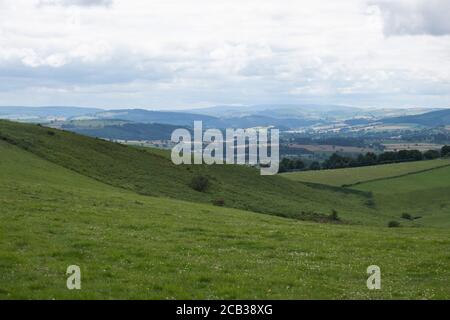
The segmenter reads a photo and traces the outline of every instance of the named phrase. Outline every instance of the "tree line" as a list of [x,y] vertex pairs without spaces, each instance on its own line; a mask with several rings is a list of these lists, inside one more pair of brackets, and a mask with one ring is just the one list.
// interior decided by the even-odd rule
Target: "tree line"
[[425,152],[422,152],[418,150],[410,150],[390,151],[379,154],[369,152],[365,154],[361,154],[355,158],[347,156],[342,156],[337,153],[332,154],[330,157],[321,164],[316,161],[312,162],[308,167],[301,159],[295,159],[283,158],[280,164],[279,172],[284,172],[304,170],[311,170],[332,169],[356,167],[367,166],[382,164],[394,163],[414,161],[429,160],[450,156],[450,146],[444,146],[440,151],[436,150],[429,150]]

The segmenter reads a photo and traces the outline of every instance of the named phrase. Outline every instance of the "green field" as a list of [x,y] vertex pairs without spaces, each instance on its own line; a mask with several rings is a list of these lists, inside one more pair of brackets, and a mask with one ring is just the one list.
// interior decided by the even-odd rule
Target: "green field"
[[[281,176],[297,181],[302,180],[312,183],[335,185],[348,185],[347,189],[366,192],[371,194],[370,200],[375,213],[387,217],[391,220],[400,222],[404,226],[410,226],[417,227],[430,226],[442,228],[450,228],[450,159],[438,159],[429,161],[422,161],[375,166],[357,168],[326,170],[284,174]],[[402,214],[408,214],[414,218],[410,220],[401,218]]]
[[450,167],[445,167],[396,178],[375,181],[359,184],[353,188],[365,191],[369,191],[373,193],[375,203],[379,206],[378,210],[385,212],[398,213],[407,213],[413,216],[422,218],[407,223],[415,225],[431,225],[441,227],[450,228]]
[[296,181],[316,183],[321,184],[335,186],[349,186],[369,181],[405,175],[431,169],[444,166],[450,166],[450,159],[437,159],[435,160],[410,162],[361,167],[314,171],[309,171],[289,173],[282,174],[283,177]]
[[[391,298],[450,299],[450,239],[447,228],[421,227],[386,228],[385,223],[393,213],[380,211],[381,191],[374,195],[376,207],[364,205],[368,197],[336,188],[314,188],[279,177],[261,177],[251,168],[229,166],[191,169],[207,172],[214,184],[207,194],[196,194],[185,185],[193,173],[185,167],[169,166],[165,154],[128,147],[57,131],[50,135],[47,128],[0,122],[0,215],[0,299],[113,299],[176,299],[180,298],[231,299],[317,299],[357,298],[368,299]],[[283,217],[295,203],[300,210],[309,206],[323,212],[340,205],[339,214],[349,220],[348,224],[314,223]],[[66,267],[73,264],[80,265],[82,272],[82,291],[66,290]],[[371,291],[366,288],[366,268],[374,263],[382,269],[382,290]],[[221,193],[231,197],[233,192],[234,200],[229,205],[237,208],[216,207],[209,202]],[[435,185],[429,177],[430,184],[403,192],[427,192]],[[238,177],[257,180],[248,182],[252,189],[246,192]],[[375,190],[376,186],[360,184],[361,194]],[[270,201],[274,202],[269,211],[262,208]],[[257,213],[246,210],[246,205],[256,209]],[[138,164],[147,165],[150,175]],[[280,195],[287,186],[289,195]],[[259,205],[260,197],[269,198]],[[438,221],[430,219],[430,227]],[[146,176],[135,182],[141,173]],[[440,194],[445,195],[445,183]],[[400,183],[396,192],[403,191]],[[170,168],[178,171],[170,175]]]

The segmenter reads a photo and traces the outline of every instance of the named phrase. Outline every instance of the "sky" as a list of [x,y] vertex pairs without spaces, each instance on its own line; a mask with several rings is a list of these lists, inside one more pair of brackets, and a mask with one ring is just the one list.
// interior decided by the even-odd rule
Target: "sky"
[[314,0],[80,0],[0,0],[0,105],[58,105],[116,108],[180,109],[218,105],[291,104],[329,104],[384,107],[450,107],[450,20],[447,16],[450,11],[450,0]]

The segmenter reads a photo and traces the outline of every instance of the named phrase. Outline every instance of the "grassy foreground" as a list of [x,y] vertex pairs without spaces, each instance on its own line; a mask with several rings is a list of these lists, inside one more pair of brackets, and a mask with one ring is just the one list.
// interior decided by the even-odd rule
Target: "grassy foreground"
[[[59,299],[94,298],[105,299],[156,298],[163,299],[186,298],[266,298],[271,299],[396,298],[437,299],[450,297],[450,241],[447,230],[420,228],[393,229],[359,226],[316,224],[203,204],[139,195],[131,191],[107,185],[49,162],[5,142],[0,143],[0,299],[24,298],[29,299]],[[82,291],[70,291],[66,289],[66,267],[72,264],[78,264],[82,270]],[[370,292],[366,287],[366,267],[373,264],[380,265],[382,272],[382,290]]]

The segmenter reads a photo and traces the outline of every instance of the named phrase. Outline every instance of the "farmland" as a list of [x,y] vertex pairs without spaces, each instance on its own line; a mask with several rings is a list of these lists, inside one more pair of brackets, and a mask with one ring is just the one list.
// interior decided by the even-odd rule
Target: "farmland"
[[440,150],[443,146],[443,145],[428,143],[385,143],[387,144],[383,144],[385,151],[389,151],[410,150],[418,150],[422,152],[424,152],[430,150]]
[[355,189],[372,192],[374,196],[374,201],[379,205],[379,209],[384,212],[401,213],[406,213],[414,217],[421,217],[405,224],[417,225],[432,224],[432,225],[446,228],[450,227],[450,167],[443,167],[424,172],[417,173],[391,179],[387,179],[369,182],[354,186]]
[[287,145],[291,148],[296,148],[308,150],[308,151],[313,152],[319,153],[323,152],[330,153],[334,152],[357,153],[362,153],[373,152],[374,150],[370,148],[364,148],[348,146],[330,145],[314,145],[294,144]]
[[352,168],[298,172],[281,174],[284,177],[296,181],[316,183],[334,186],[347,186],[374,180],[395,177],[445,166],[450,166],[450,159],[435,159],[437,160],[421,161],[370,166]]

